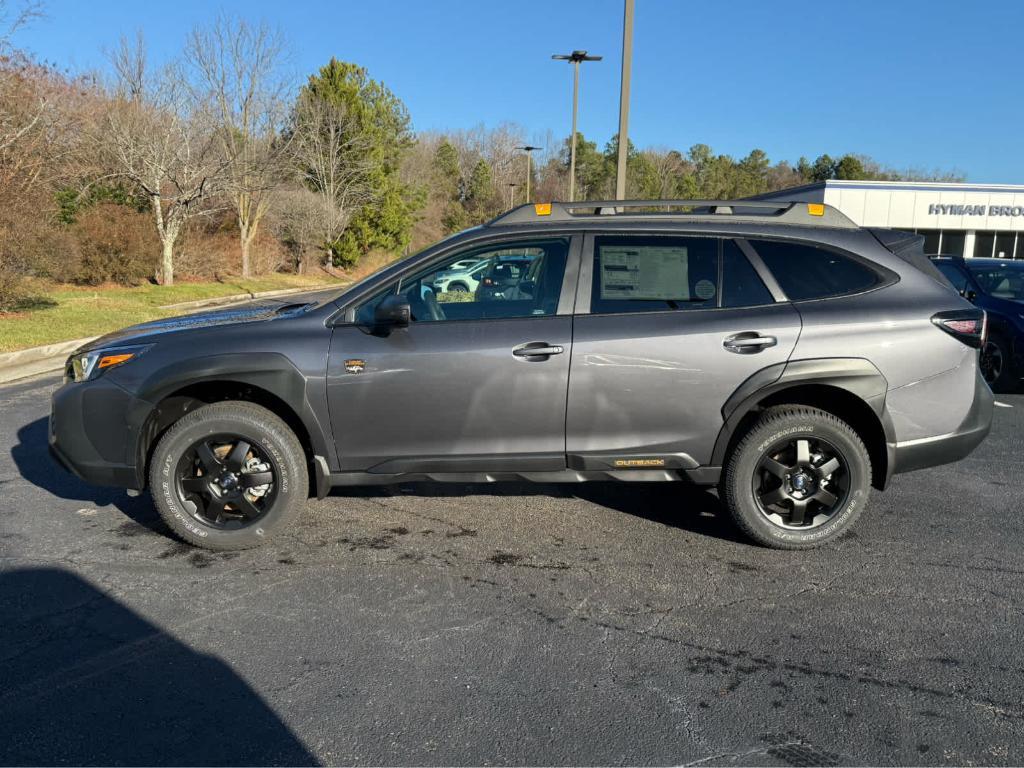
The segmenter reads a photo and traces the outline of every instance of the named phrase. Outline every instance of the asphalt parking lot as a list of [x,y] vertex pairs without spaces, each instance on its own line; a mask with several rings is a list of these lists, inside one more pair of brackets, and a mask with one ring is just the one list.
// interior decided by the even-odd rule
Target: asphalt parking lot
[[212,555],[171,540],[145,498],[86,486],[53,465],[46,452],[46,422],[53,377],[0,389],[0,764],[697,764],[701,765],[1020,764],[1024,761],[1024,396],[1001,396],[992,436],[973,456],[957,465],[900,476],[887,494],[877,494],[853,534],[833,546],[807,553],[776,552],[749,545],[737,536],[712,493],[669,486],[412,486],[338,493],[311,505],[300,525],[262,550]]

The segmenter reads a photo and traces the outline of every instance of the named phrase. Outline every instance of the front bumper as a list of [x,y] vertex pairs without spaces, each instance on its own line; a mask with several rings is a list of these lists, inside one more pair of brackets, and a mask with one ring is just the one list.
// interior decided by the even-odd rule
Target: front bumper
[[990,388],[983,378],[979,369],[976,374],[974,395],[971,407],[961,424],[952,432],[942,435],[903,442],[889,443],[894,473],[901,473],[951,463],[966,457],[983,441],[990,431],[993,413],[994,397]]
[[144,488],[141,457],[137,455],[138,438],[152,405],[135,397],[106,377],[92,381],[81,383],[67,383],[53,394],[49,427],[49,447],[51,454],[61,465],[80,478],[92,484],[137,489]]

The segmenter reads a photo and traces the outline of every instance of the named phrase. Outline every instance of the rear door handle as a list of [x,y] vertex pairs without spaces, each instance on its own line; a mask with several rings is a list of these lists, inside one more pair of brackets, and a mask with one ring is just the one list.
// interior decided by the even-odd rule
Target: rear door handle
[[739,354],[752,354],[760,352],[769,347],[776,346],[778,342],[776,337],[751,331],[738,333],[727,337],[723,342],[723,346],[726,350]]
[[545,357],[564,353],[564,347],[559,345],[551,345],[546,342],[530,342],[517,346],[512,350],[512,354],[518,357]]

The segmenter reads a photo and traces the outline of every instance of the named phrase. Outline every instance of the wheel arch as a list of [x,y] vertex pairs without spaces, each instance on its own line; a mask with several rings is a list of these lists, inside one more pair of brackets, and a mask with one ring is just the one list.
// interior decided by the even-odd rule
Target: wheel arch
[[872,466],[872,485],[880,490],[885,488],[892,473],[894,436],[891,422],[885,410],[886,380],[873,364],[862,358],[831,358],[791,361],[758,371],[736,390],[723,407],[723,424],[713,450],[713,464],[721,466],[741,437],[766,408],[784,404],[805,405],[829,412],[846,422],[858,433],[868,450]]
[[231,400],[248,402],[263,406],[283,420],[296,435],[311,467],[316,456],[333,458],[333,447],[306,395],[306,380],[284,356],[277,354],[261,355],[256,363],[251,356],[231,355],[193,360],[163,376],[158,372],[149,381],[159,383],[144,389],[144,398],[154,406],[141,426],[137,443],[136,467],[142,481],[147,475],[150,458],[158,440],[170,426],[187,413],[207,404]]

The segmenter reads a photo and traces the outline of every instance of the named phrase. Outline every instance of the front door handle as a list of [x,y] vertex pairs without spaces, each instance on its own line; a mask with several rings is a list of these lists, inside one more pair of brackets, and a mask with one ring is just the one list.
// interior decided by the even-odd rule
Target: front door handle
[[727,337],[723,342],[723,346],[726,350],[739,354],[752,354],[760,352],[769,347],[776,346],[778,342],[776,337],[751,331],[738,333]]
[[512,350],[512,354],[518,357],[533,358],[548,357],[552,355],[562,354],[564,351],[564,347],[559,345],[551,345],[546,342],[529,342],[518,346]]

